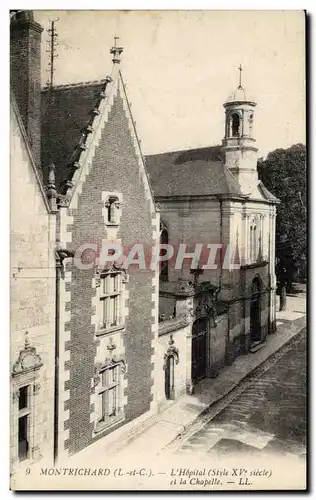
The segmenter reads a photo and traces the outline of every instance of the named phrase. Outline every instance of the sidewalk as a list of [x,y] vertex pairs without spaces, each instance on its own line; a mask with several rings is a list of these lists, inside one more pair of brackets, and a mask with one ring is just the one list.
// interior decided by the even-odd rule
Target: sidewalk
[[[206,409],[222,400],[236,388],[242,381],[246,379],[269,358],[283,347],[306,326],[306,297],[304,293],[294,297],[287,297],[287,311],[277,312],[277,332],[269,336],[264,347],[256,352],[239,356],[232,365],[223,367],[216,379],[205,379],[195,386],[195,393],[191,395],[185,395],[169,405],[162,411],[146,426],[138,433],[133,434],[124,440],[109,447],[104,446],[101,439],[98,448],[98,453],[102,454],[106,449],[112,456],[118,453],[122,459],[126,455],[143,455],[150,450],[150,454],[156,456],[180,434],[193,424]],[[82,451],[87,457],[90,448]],[[94,445],[91,450],[93,454],[97,453]]]
[[205,379],[196,386],[194,395],[185,395],[159,414],[156,421],[149,427],[120,449],[120,454],[125,452],[129,454],[140,453],[150,449],[152,454],[156,455],[180,434],[184,432],[208,407],[217,403],[236,388],[240,383],[248,377],[270,357],[282,348],[306,326],[306,294],[295,297],[287,297],[287,311],[277,312],[277,332],[268,337],[265,347],[255,353],[250,353],[244,356],[239,356],[232,365],[223,367],[216,379]]

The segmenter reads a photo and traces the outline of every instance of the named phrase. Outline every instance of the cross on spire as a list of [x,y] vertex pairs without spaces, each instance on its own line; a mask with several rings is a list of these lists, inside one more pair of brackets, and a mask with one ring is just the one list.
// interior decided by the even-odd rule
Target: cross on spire
[[113,59],[112,60],[114,64],[119,64],[121,61],[120,56],[123,51],[123,48],[118,46],[117,43],[119,39],[119,37],[118,36],[114,36],[114,46],[110,49],[110,53],[113,55]]
[[239,67],[238,66],[239,74],[239,84],[238,88],[242,88],[241,80],[241,76],[243,69],[241,65],[241,63]]

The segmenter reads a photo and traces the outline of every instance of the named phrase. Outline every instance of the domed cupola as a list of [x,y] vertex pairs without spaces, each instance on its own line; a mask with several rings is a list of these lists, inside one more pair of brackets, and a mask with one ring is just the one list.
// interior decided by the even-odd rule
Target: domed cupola
[[239,84],[236,90],[233,91],[223,105],[225,112],[225,136],[222,142],[222,147],[225,158],[225,164],[235,176],[243,193],[248,193],[254,182],[258,179],[257,172],[257,149],[255,145],[254,130],[254,111],[257,104],[242,85],[241,76],[243,70],[241,66],[239,68]]

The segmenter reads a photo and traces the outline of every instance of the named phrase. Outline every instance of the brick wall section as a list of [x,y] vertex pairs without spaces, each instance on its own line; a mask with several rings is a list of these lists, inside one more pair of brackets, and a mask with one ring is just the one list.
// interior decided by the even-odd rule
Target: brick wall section
[[34,157],[36,164],[40,166],[40,159],[41,131],[40,127],[41,119],[41,33],[43,29],[39,24],[31,20],[20,19],[11,21],[10,36],[10,74],[11,78],[10,83],[16,99],[22,119]]
[[[131,246],[136,242],[142,242],[149,248],[154,244],[152,210],[143,186],[143,181],[139,173],[139,161],[136,155],[121,95],[114,98],[114,102],[97,147],[90,171],[86,177],[78,201],[77,208],[69,211],[69,215],[73,216],[73,224],[71,228],[72,240],[68,247],[74,249],[86,242],[100,244],[106,236],[102,208],[102,191],[121,192],[123,196],[122,214],[117,236],[121,239],[123,245]],[[65,390],[70,390],[69,399],[65,404],[65,409],[69,409],[69,421],[65,424],[69,429],[69,439],[64,445],[72,455],[109,432],[105,431],[93,438],[93,424],[90,420],[90,396],[94,390],[91,385],[98,342],[94,336],[95,327],[91,323],[91,318],[95,312],[92,309],[92,299],[96,294],[91,285],[95,270],[83,271],[73,266],[71,282],[65,289],[71,291],[70,320],[64,327],[70,330],[70,341],[68,345],[70,350],[69,381],[65,383]],[[126,391],[125,424],[150,410],[153,366],[151,358],[153,353],[152,344],[153,338],[152,327],[154,320],[152,313],[154,306],[152,281],[155,274],[151,271],[145,271],[130,267],[127,287],[129,294],[128,306],[129,314],[125,322],[126,326],[123,336],[126,361],[128,368],[126,376],[128,380]]]

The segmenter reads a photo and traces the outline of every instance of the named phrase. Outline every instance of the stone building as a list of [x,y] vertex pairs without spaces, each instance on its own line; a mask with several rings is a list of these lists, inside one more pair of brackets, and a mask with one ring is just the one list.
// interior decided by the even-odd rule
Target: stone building
[[[109,241],[121,245],[124,250],[132,248],[138,240],[146,249],[154,246],[159,238],[159,216],[154,202],[119,66],[122,48],[113,46],[113,72],[105,81],[55,87],[42,91],[42,165],[50,165],[52,161],[56,166],[56,184],[58,192],[57,241],[61,248],[75,255],[75,259],[67,263],[60,284],[59,307],[59,337],[60,360],[59,381],[58,456],[73,454],[135,419],[148,417],[155,409],[155,381],[154,360],[158,331],[158,270],[130,265],[127,272],[122,259],[103,262],[102,250]],[[90,263],[91,250],[95,252]]]
[[[239,353],[258,348],[275,327],[274,231],[276,198],[258,181],[254,132],[255,102],[247,96],[241,84],[224,105],[226,114],[225,135],[222,146],[154,155],[143,158],[120,67],[122,48],[115,43],[111,50],[113,66],[111,75],[102,80],[40,89],[41,26],[34,22],[32,11],[19,11],[11,19],[11,86],[13,91],[11,177],[14,184],[11,189],[12,275],[11,295],[12,463],[20,467],[44,456],[48,462],[67,458],[106,437],[115,439],[130,434],[146,422],[169,401],[194,390],[194,385],[203,378],[216,376],[221,366],[232,361]],[[163,262],[162,266],[152,265],[152,251],[160,242],[178,249],[184,244],[191,255],[179,266],[175,265],[176,258]],[[208,266],[210,245],[217,246],[216,265]],[[146,264],[142,266],[138,257],[143,252]],[[20,210],[22,194],[25,210]]]
[[[126,433],[136,424],[156,413],[155,376],[154,356],[158,335],[158,266],[141,269],[132,263],[127,271],[123,259],[102,258],[106,244],[113,241],[128,253],[138,241],[149,250],[159,242],[159,214],[155,205],[119,65],[122,49],[115,45],[111,50],[113,65],[112,75],[102,81],[56,87],[42,90],[40,86],[40,49],[42,28],[34,21],[32,11],[23,11],[11,17],[11,83],[18,107],[24,118],[26,134],[37,163],[25,157],[21,168],[21,153],[13,144],[11,173],[15,183],[20,181],[19,191],[11,189],[14,195],[12,209],[17,220],[11,220],[13,265],[18,270],[25,262],[14,257],[19,253],[17,232],[24,221],[23,236],[31,247],[31,239],[36,250],[25,257],[35,262],[37,255],[45,269],[45,284],[38,280],[24,290],[12,284],[12,359],[14,376],[23,360],[24,352],[31,349],[37,364],[34,378],[47,381],[38,397],[29,401],[39,402],[36,415],[38,434],[36,443],[49,438],[51,448],[44,458],[57,460],[77,452],[123,426]],[[43,195],[41,212],[36,204],[19,212],[21,192],[25,198],[30,181],[34,192],[37,180]],[[43,305],[41,321],[36,316],[35,303],[26,308],[28,321],[18,323],[18,318],[23,312],[22,302],[32,301],[33,286],[35,299]],[[38,172],[37,177],[22,179],[22,168]],[[38,336],[33,349],[32,322],[29,318],[32,314]],[[13,437],[11,442],[16,454],[16,423],[12,427]],[[32,208],[42,224],[32,222]],[[52,210],[57,224],[48,226]],[[18,418],[17,402],[14,398],[13,415]],[[45,289],[48,269],[51,288]],[[24,348],[24,329],[29,329]],[[14,385],[13,394],[20,389],[20,383]],[[18,130],[12,117],[13,134]],[[43,423],[46,418],[50,426],[48,431]],[[20,67],[25,76],[19,81]],[[41,328],[47,321],[50,327]],[[40,293],[34,288],[42,286]]]
[[[159,312],[161,321],[159,331],[160,344],[166,348],[169,341],[176,354],[167,367],[166,378],[166,397],[193,390],[194,384],[205,377],[215,377],[222,365],[231,363],[238,355],[261,347],[268,334],[275,331],[275,296],[276,292],[275,263],[275,221],[277,200],[264,186],[258,178],[257,167],[257,151],[254,129],[256,104],[243,87],[240,79],[238,87],[224,104],[225,116],[224,138],[221,146],[165,153],[146,157],[146,164],[155,196],[161,211],[161,241],[170,243],[179,257],[181,245],[186,244],[185,252],[191,257],[184,260],[180,269],[176,264],[178,257],[172,259],[162,267],[160,277],[160,297]],[[212,247],[213,260],[208,250],[208,245]]]
[[30,464],[44,457],[51,462],[53,458],[54,400],[55,334],[55,213],[48,200],[28,142],[23,122],[13,96],[11,102],[10,140],[11,156],[11,199],[10,203],[11,245],[11,325],[10,348],[10,374],[11,396],[10,407],[11,423],[10,427],[11,473],[20,471],[23,475]]
[[[39,56],[40,42],[42,28],[34,21],[32,13],[27,12],[13,16],[11,26],[11,90],[10,149],[11,171],[10,224],[11,229],[10,250],[11,320],[10,351],[10,461],[12,474],[20,473],[25,477],[25,470],[33,463],[44,458],[52,464],[53,456],[54,426],[55,311],[55,257],[56,207],[48,198],[39,164],[40,144],[39,136],[40,116],[40,66],[34,54]],[[37,85],[33,85],[31,78],[36,80]]]

